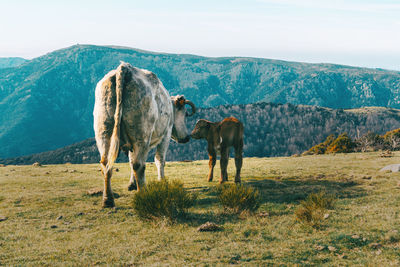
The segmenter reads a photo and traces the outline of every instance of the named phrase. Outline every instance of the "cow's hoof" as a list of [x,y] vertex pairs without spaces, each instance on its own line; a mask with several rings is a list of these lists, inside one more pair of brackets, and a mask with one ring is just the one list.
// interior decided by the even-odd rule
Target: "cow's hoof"
[[114,198],[106,198],[108,199],[103,199],[103,208],[111,208],[115,207],[115,205]]
[[128,191],[138,190],[137,189],[137,187],[136,183],[132,183],[128,185]]

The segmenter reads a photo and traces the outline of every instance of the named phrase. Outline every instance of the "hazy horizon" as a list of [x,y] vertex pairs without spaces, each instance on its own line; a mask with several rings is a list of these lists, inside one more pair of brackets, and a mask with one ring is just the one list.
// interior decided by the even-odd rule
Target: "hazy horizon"
[[76,1],[58,1],[40,0],[33,3],[26,0],[19,0],[2,4],[2,14],[0,23],[8,26],[0,28],[0,33],[5,40],[0,41],[0,57],[19,57],[30,59],[76,44],[110,45],[130,47],[149,51],[182,54],[192,54],[210,57],[224,57],[229,56],[265,58],[313,63],[330,63],[354,66],[400,70],[400,35],[398,31],[400,24],[400,2],[392,0],[347,0],[328,1],[306,0],[267,0],[231,1],[223,0],[216,3],[210,0],[200,2],[176,0],[166,3],[162,1],[154,1],[151,6],[140,1],[117,0],[111,4],[103,0]]

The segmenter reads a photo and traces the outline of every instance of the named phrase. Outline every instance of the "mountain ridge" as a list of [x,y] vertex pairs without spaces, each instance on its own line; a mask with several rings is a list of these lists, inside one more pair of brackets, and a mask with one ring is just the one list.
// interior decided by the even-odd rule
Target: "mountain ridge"
[[193,55],[150,52],[128,48],[120,49],[110,47],[87,45],[76,45],[48,53],[16,67],[0,69],[0,158],[30,154],[55,149],[93,136],[92,126],[93,122],[92,112],[94,103],[94,91],[96,83],[107,73],[118,66],[121,60],[151,71],[157,75],[171,95],[183,94],[199,107],[210,107],[222,105],[264,102],[303,104],[335,108],[355,108],[365,106],[379,106],[400,108],[400,72],[366,68],[360,68],[342,65],[300,63],[270,59],[234,57],[211,58]]

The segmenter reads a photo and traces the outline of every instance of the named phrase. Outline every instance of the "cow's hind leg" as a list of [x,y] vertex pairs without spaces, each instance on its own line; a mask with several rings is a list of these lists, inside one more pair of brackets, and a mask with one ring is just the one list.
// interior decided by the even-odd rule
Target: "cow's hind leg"
[[243,154],[243,139],[240,139],[238,143],[235,147],[235,162],[236,170],[235,183],[241,183],[241,179],[240,174],[242,166],[242,164],[243,158],[242,160]]
[[114,198],[113,193],[111,187],[111,183],[112,169],[107,170],[107,160],[105,156],[103,155],[101,160],[100,162],[102,170],[102,172],[104,176],[104,180],[103,199],[103,207],[106,208],[111,208],[115,206]]
[[131,169],[130,182],[129,180],[128,191],[137,190],[137,187],[135,173],[133,166],[133,161],[132,156],[134,155],[130,152],[128,152],[129,160],[130,165]]
[[[138,191],[144,186],[145,182],[145,165],[148,154],[148,146],[149,146],[148,142],[144,143],[138,143],[134,145],[133,152],[129,152],[129,158],[131,167],[133,171],[133,173],[131,176],[132,180],[134,176],[136,182],[136,186]],[[130,183],[132,184],[128,187],[134,187],[134,183]]]
[[222,144],[221,145],[221,156],[220,160],[221,172],[221,176],[220,183],[222,183],[226,181],[228,181],[228,176],[227,169],[229,158],[229,147]]

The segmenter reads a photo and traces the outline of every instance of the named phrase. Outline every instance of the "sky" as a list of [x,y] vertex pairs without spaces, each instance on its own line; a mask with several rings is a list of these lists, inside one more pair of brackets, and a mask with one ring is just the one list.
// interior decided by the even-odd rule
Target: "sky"
[[22,57],[30,59],[58,49],[78,44],[113,45],[125,46],[158,52],[185,53],[215,57],[232,56],[257,57],[316,63],[333,63],[358,66],[400,70],[400,0],[200,0],[137,1],[133,0],[67,0],[35,0],[0,0],[0,57]]

